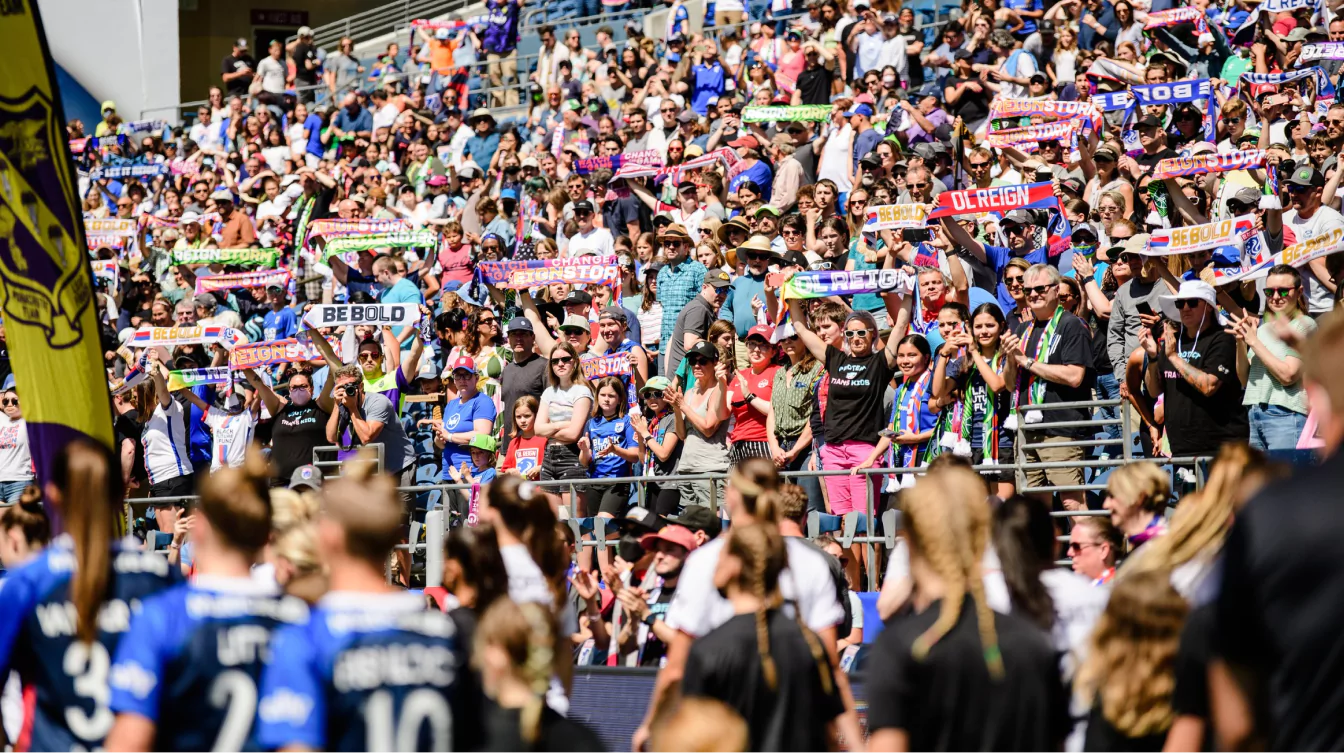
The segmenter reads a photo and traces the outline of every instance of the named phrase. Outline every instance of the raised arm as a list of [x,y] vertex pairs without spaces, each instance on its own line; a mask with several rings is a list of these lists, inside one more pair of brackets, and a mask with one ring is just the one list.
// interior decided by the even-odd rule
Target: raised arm
[[827,349],[826,344],[817,334],[808,327],[806,315],[803,310],[802,301],[795,299],[786,299],[794,329],[804,345],[817,361],[825,362]]

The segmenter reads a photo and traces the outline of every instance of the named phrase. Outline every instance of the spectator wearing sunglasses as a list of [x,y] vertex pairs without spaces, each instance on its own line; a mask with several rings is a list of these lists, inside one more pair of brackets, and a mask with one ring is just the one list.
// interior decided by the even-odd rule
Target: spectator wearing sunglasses
[[753,305],[753,300],[765,301],[766,276],[772,253],[771,240],[764,235],[756,234],[751,236],[745,243],[737,248],[738,260],[746,262],[746,269],[733,280],[719,317],[733,323],[739,343],[743,343],[749,330],[757,324],[756,309]]
[[0,392],[0,444],[0,507],[12,505],[18,502],[25,487],[33,482],[34,475],[26,424],[22,416],[14,379],[11,374],[6,380],[3,392]]
[[[1323,204],[1324,175],[1309,164],[1295,169],[1283,182],[1291,207],[1283,214],[1283,223],[1294,232],[1298,243],[1331,233],[1334,229],[1344,229],[1344,216],[1337,210]],[[1333,309],[1337,286],[1327,267],[1327,259],[1322,257],[1308,262],[1303,271],[1307,286],[1308,314],[1317,318]]]
[[1250,427],[1250,444],[1253,448],[1269,451],[1295,449],[1305,427],[1308,410],[1306,395],[1301,379],[1302,361],[1299,353],[1276,336],[1275,321],[1281,321],[1304,338],[1316,330],[1316,323],[1302,310],[1303,280],[1301,272],[1292,266],[1279,264],[1270,269],[1264,285],[1265,313],[1263,322],[1253,316],[1233,317],[1233,327],[1229,330],[1237,339],[1237,372],[1245,391],[1243,402],[1247,407]]
[[1169,321],[1163,323],[1160,341],[1150,329],[1140,331],[1140,344],[1149,358],[1144,383],[1150,396],[1164,395],[1166,433],[1172,456],[1215,455],[1224,442],[1245,442],[1249,432],[1246,406],[1242,404],[1244,391],[1237,377],[1238,345],[1234,337],[1223,329],[1218,320],[1217,305],[1213,287],[1202,281],[1185,281],[1174,294],[1159,297],[1162,312]]
[[1141,331],[1161,324],[1159,297],[1172,291],[1170,285],[1160,279],[1158,265],[1162,264],[1160,260],[1139,254],[1147,245],[1149,234],[1140,234],[1130,238],[1123,245],[1109,247],[1107,257],[1127,263],[1132,277],[1121,285],[1111,303],[1107,349],[1117,380],[1123,380],[1128,356],[1138,348]]

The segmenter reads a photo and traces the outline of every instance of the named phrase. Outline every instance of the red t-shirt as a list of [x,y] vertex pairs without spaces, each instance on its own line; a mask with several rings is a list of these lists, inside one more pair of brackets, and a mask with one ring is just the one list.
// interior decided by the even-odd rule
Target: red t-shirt
[[506,450],[502,471],[515,470],[520,474],[527,475],[529,471],[541,465],[547,441],[547,437],[535,435],[529,439],[518,436],[512,438]]
[[775,372],[779,365],[771,365],[759,374],[750,369],[738,373],[729,383],[727,396],[729,407],[735,422],[728,438],[730,442],[749,441],[767,442],[766,416],[746,402],[746,395],[748,391],[766,402],[770,402]]

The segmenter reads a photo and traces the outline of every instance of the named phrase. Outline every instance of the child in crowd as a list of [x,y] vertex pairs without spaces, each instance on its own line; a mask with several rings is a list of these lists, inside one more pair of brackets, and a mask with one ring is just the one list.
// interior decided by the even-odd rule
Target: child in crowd
[[495,465],[497,452],[497,443],[494,437],[483,433],[475,433],[469,443],[470,457],[470,466],[464,462],[460,467],[447,467],[448,471],[454,482],[461,484],[479,484],[483,485],[496,479]]
[[501,472],[515,471],[527,479],[538,480],[548,438],[535,435],[534,424],[540,403],[535,396],[526,395],[516,400],[511,409],[515,433],[505,450]]

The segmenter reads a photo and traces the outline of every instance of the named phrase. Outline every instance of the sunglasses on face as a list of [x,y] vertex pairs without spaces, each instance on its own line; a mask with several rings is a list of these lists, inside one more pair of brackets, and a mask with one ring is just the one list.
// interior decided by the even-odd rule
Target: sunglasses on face
[[1194,309],[1203,301],[1198,299],[1179,299],[1174,302],[1174,305],[1179,309]]
[[491,317],[489,318],[483,318],[478,322],[482,325],[494,325],[497,321],[495,317]]
[[847,338],[856,338],[867,337],[871,332],[867,329],[856,329],[854,330],[848,330],[844,331],[844,336]]
[[0,406],[18,406],[19,404],[18,399],[4,399],[0,401]]
[[1280,288],[1266,288],[1265,292],[1268,297],[1288,298],[1295,295],[1299,288],[1295,286],[1294,287]]
[[1118,257],[1117,261],[1127,264],[1142,264],[1142,256],[1137,254],[1123,254]]
[[988,169],[992,163],[988,161],[984,162],[974,162],[970,163],[970,168],[973,170],[977,170]]
[[1010,236],[1015,235],[1021,235],[1026,233],[1026,226],[1012,225],[1005,225],[1003,228],[1005,234]]
[[1025,293],[1042,295],[1057,287],[1049,285],[1037,285],[1039,286],[1027,287],[1024,286],[1024,291]]
[[358,359],[361,361],[376,361],[380,359],[381,355],[374,352],[363,352],[358,355]]
[[1232,202],[1228,202],[1227,206],[1229,211],[1237,215],[1245,214],[1254,208],[1250,205]]
[[1011,286],[1016,285],[1021,285],[1023,281],[1023,276],[1019,275],[1020,276],[1015,276],[1005,277],[1004,281],[1007,285]]
[[764,261],[769,259],[771,255],[768,253],[750,253],[746,255],[748,260],[755,261]]
[[1315,187],[1288,184],[1287,191],[1291,194],[1304,194],[1312,192]]
[[663,391],[659,390],[653,390],[645,393],[646,399],[663,399],[664,395]]
[[688,363],[692,366],[701,366],[718,362],[717,360],[708,358],[701,356],[693,356],[688,358]]
[[910,189],[915,190],[921,190],[932,185],[926,182],[917,183],[911,182],[907,184]]
[[572,356],[563,356],[561,357],[556,357],[551,359],[550,362],[553,365],[565,365],[570,364],[574,361]]

